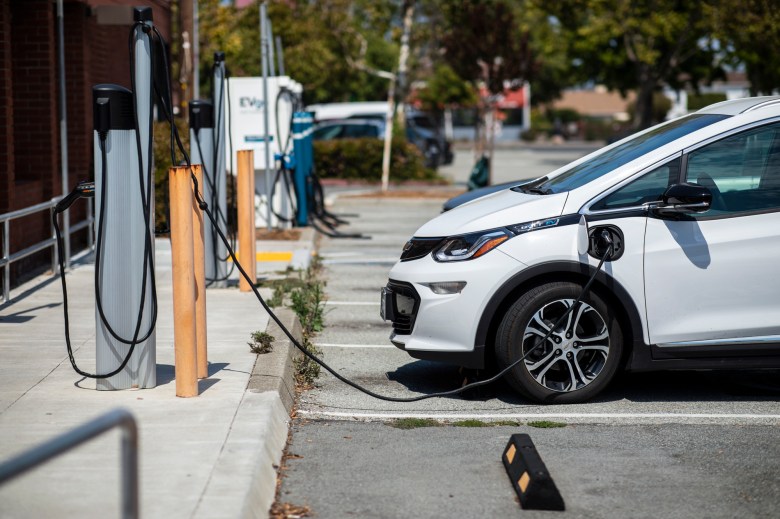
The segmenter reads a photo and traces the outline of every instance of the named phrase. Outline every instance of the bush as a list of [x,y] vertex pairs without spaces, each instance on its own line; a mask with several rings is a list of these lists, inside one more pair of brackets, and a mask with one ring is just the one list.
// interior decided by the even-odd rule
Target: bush
[[532,128],[533,129],[526,130],[520,132],[520,139],[526,142],[534,142],[538,137],[538,131]]
[[[382,139],[362,138],[358,139],[342,139],[326,141],[318,141],[314,143],[314,161],[317,174],[322,178],[337,178],[341,179],[379,181],[381,177],[384,143]],[[413,144],[394,138],[391,149],[390,179],[395,182],[409,180],[435,180],[439,178],[435,171],[424,166],[424,158],[419,150]]]

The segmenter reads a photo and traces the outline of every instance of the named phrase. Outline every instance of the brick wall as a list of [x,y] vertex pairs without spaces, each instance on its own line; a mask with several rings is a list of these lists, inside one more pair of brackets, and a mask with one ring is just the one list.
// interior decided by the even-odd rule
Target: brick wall
[[0,214],[4,213],[9,211],[10,191],[14,168],[13,137],[13,116],[11,92],[11,83],[12,79],[11,70],[10,33],[10,25],[11,11],[9,2],[0,2]]
[[[51,0],[0,1],[0,214],[45,201],[62,193],[59,122],[56,22],[56,3]],[[128,26],[97,25],[96,9],[103,5],[151,5],[154,10],[154,23],[167,39],[170,35],[170,0],[64,0],[66,78],[68,129],[68,151],[69,187],[81,180],[94,178],[92,135],[92,85],[100,83],[115,83],[129,87]],[[11,251],[15,252],[50,236],[49,214],[45,212],[13,222],[10,235]],[[47,252],[13,264],[12,285],[51,263]],[[83,220],[85,204],[76,204],[71,212],[71,222]],[[86,232],[74,236],[75,246],[86,241]]]
[[[14,165],[8,208],[14,210],[30,206],[55,196],[54,179],[58,176],[58,137],[56,91],[56,79],[52,65],[55,61],[55,41],[54,37],[55,19],[54,5],[47,0],[28,0],[11,3],[11,94],[13,106],[13,143]],[[13,225],[10,237],[13,251],[32,245],[50,234],[47,213],[39,213]],[[48,252],[13,267],[18,271],[37,261],[48,261]]]

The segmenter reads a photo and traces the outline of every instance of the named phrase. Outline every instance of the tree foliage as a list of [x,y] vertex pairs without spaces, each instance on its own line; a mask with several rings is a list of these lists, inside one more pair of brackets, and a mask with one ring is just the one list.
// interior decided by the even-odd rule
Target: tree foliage
[[441,33],[441,43],[444,61],[461,77],[469,81],[482,83],[492,93],[497,94],[504,91],[504,81],[520,81],[530,76],[534,64],[529,45],[529,32],[521,32],[511,3],[501,0],[466,0],[455,2],[445,0],[437,3],[443,25]]
[[744,66],[752,95],[770,94],[780,86],[780,13],[776,0],[721,0],[714,12],[713,28],[715,37],[719,39],[727,61],[733,68]]
[[[427,83],[419,95],[426,108],[473,103],[477,85],[484,84],[492,94],[503,91],[505,81],[531,81],[534,102],[552,101],[564,87],[597,83],[622,92],[637,91],[636,126],[644,127],[654,123],[653,94],[665,86],[697,90],[700,85],[722,75],[723,67],[746,71],[753,94],[772,92],[780,86],[780,11],[775,0],[416,0],[408,84]],[[386,99],[388,82],[364,69],[393,71],[397,65],[403,0],[271,0],[268,7],[275,34],[283,38],[287,72],[304,85],[306,103]],[[216,50],[224,51],[232,75],[260,75],[260,41],[258,4],[240,10],[219,0],[200,0],[202,92],[209,92],[211,54]]]
[[477,95],[473,85],[465,81],[447,64],[439,64],[434,70],[433,74],[428,78],[424,87],[418,91],[416,97],[421,102],[423,110],[434,112],[440,112],[447,108],[455,106],[467,107],[472,106],[477,102]]
[[653,123],[653,92],[666,84],[678,89],[691,84],[695,89],[701,81],[710,78],[717,69],[714,65],[715,53],[712,43],[711,19],[712,5],[704,0],[562,0],[538,4],[566,31],[566,40],[581,78],[593,80],[624,93],[630,89],[637,90],[637,126],[646,127]]
[[[322,102],[376,100],[386,96],[387,80],[376,77],[351,65],[350,61],[364,60],[370,67],[391,71],[397,55],[397,44],[391,39],[394,5],[390,2],[373,2],[369,0],[314,0],[309,2],[269,2],[268,13],[273,25],[274,36],[280,36],[283,42],[286,73],[303,84],[305,101],[309,103]],[[257,4],[241,9],[222,4],[219,0],[201,0],[200,14],[201,28],[202,82],[208,82],[210,57],[216,49],[224,51],[231,74],[237,76],[256,76],[261,74],[261,56],[259,22],[259,8]],[[360,56],[362,47],[366,49],[365,56]]]

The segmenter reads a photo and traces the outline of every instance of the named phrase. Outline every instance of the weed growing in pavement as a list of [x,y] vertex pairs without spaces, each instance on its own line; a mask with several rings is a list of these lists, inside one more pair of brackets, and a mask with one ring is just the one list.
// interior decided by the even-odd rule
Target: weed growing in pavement
[[387,423],[392,427],[400,429],[410,429],[426,427],[437,427],[443,425],[436,420],[427,418],[400,418]]
[[512,420],[498,420],[500,421],[491,422],[491,425],[498,426],[517,426],[521,425],[521,422]]
[[258,354],[263,354],[271,352],[273,349],[273,342],[275,341],[275,337],[265,332],[255,331],[250,336],[253,341],[248,343],[248,344],[252,352]]
[[285,292],[284,288],[280,285],[274,286],[274,291],[272,297],[267,300],[267,304],[272,308],[275,308],[283,305],[284,302]]
[[486,422],[476,419],[469,419],[451,423],[452,426],[459,427],[484,427],[507,426],[517,426],[521,424],[519,422],[507,420],[491,422]]
[[[321,366],[304,355],[299,355],[294,359],[296,381],[302,388],[306,389],[312,387],[315,379],[319,377],[321,370]],[[303,347],[309,352],[318,357],[322,355],[322,351],[314,346],[311,342],[308,336],[304,335],[302,343]]]
[[539,421],[532,421],[527,423],[528,426],[538,428],[559,428],[566,427],[567,423],[544,420]]
[[[273,288],[273,296],[266,302],[273,308],[287,304],[297,315],[302,328],[303,339],[302,344],[306,350],[315,355],[319,356],[322,352],[313,345],[311,341],[312,336],[324,328],[324,302],[325,296],[324,289],[325,283],[318,278],[322,268],[322,264],[319,256],[313,255],[310,264],[306,270],[293,270],[289,268],[285,271],[287,278],[262,281],[261,286]],[[297,383],[306,388],[311,386],[320,373],[320,365],[305,356],[299,356],[295,361]]]

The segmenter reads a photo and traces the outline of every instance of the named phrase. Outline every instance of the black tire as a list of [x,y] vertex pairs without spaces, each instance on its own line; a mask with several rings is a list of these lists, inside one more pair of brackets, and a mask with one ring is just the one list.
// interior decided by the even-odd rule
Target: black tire
[[[618,369],[623,346],[623,333],[613,311],[596,293],[590,292],[543,345],[533,349],[537,342],[553,323],[581,294],[583,286],[570,282],[552,282],[534,288],[525,293],[512,305],[504,316],[497,332],[495,348],[496,358],[500,369],[504,369],[526,353],[527,357],[504,376],[508,383],[523,396],[540,403],[579,403],[593,398],[609,384]],[[571,317],[573,326],[569,337],[565,328]]]

